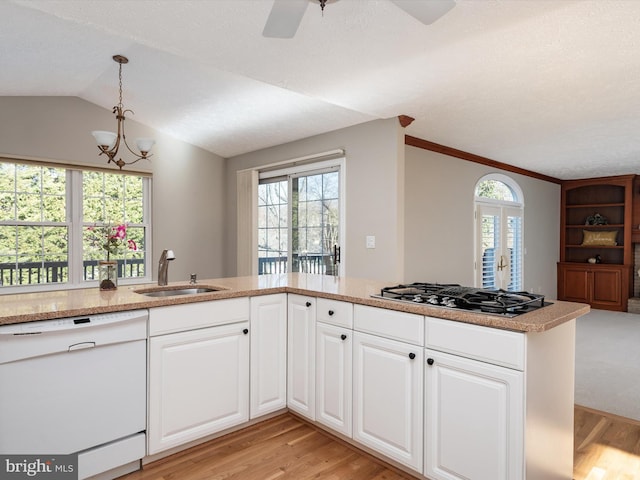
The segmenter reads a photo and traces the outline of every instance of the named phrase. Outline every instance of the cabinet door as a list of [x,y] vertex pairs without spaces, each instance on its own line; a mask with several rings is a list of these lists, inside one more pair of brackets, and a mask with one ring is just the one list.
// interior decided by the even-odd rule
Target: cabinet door
[[558,286],[558,297],[560,300],[571,301],[586,303],[590,302],[590,288],[589,273],[587,269],[582,265],[575,267],[565,264],[560,264],[558,270],[558,275],[559,279]]
[[596,308],[613,308],[622,307],[622,271],[619,269],[599,269],[592,272],[592,305]]
[[150,353],[148,453],[153,454],[248,421],[249,349],[248,322],[189,331],[151,338],[149,344]]
[[316,358],[316,420],[346,436],[352,437],[352,330],[319,323],[316,328],[317,351]]
[[425,349],[426,364],[425,377],[425,399],[426,411],[425,434],[425,468],[424,475],[435,480],[471,479],[478,480],[517,480],[523,478],[523,458],[524,392],[522,372]]
[[287,391],[287,406],[292,410],[314,421],[315,418],[315,298],[297,295],[288,294],[288,338]]
[[250,418],[254,418],[286,407],[287,309],[287,298],[286,294],[251,297],[251,311],[250,400]]
[[423,445],[423,348],[400,342],[354,331],[353,368],[354,383],[353,402],[354,427],[353,438],[371,448],[417,471],[422,473]]

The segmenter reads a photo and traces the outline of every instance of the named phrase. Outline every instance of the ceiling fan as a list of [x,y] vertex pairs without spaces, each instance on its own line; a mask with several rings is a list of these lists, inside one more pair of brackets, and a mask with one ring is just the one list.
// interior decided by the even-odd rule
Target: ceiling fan
[[[271,38],[293,38],[296,32],[309,3],[315,3],[320,5],[322,12],[327,4],[332,3],[339,0],[275,0],[263,31],[263,36]],[[455,0],[389,0],[396,6],[426,25],[432,24],[455,6]]]

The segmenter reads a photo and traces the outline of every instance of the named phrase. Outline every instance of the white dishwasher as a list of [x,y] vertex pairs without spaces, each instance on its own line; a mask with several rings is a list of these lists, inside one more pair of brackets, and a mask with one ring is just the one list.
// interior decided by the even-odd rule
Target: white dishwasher
[[0,326],[0,454],[78,454],[78,478],[113,478],[138,468],[145,451],[146,407],[146,347],[148,310],[137,310]]

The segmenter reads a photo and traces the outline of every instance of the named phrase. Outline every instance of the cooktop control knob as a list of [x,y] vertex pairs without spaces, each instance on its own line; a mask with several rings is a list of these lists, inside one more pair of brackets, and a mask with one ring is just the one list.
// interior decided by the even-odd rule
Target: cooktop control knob
[[449,297],[445,297],[442,301],[442,304],[448,307],[456,307],[456,304],[455,299]]

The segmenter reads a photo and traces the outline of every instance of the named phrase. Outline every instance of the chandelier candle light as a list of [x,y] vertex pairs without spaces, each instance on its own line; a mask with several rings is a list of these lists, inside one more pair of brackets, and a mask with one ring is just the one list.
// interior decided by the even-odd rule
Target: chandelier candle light
[[[132,110],[124,108],[122,101],[122,65],[128,63],[128,59],[121,55],[114,55],[113,60],[119,64],[119,103],[113,107],[113,112],[116,116],[117,120],[117,133],[106,131],[93,131],[92,134],[96,140],[100,153],[99,155],[106,154],[109,158],[108,163],[114,162],[121,170],[123,166],[135,163],[142,159],[147,159],[153,155],[148,155],[155,142],[153,138],[137,138],[136,142],[139,154],[132,150],[127,143],[124,126],[125,116],[127,112],[134,114]],[[134,160],[125,162],[122,158],[115,160],[120,145],[121,139],[127,149],[136,157]]]

